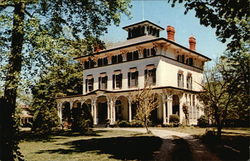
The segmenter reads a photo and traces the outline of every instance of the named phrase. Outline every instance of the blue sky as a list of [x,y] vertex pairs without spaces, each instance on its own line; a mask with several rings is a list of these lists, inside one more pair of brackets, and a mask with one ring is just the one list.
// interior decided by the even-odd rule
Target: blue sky
[[[121,28],[124,26],[129,25],[143,20],[143,7],[144,9],[144,20],[148,20],[164,28],[165,28],[169,25],[174,26],[176,31],[175,36],[175,41],[180,44],[184,46],[188,47],[188,39],[191,35],[195,36],[197,41],[196,50],[204,55],[208,56],[214,60],[218,57],[224,52],[226,48],[226,44],[224,44],[217,40],[217,38],[215,34],[215,30],[210,27],[206,27],[199,24],[199,19],[195,17],[195,12],[192,11],[185,15],[184,14],[185,9],[183,5],[179,4],[172,8],[171,5],[167,1],[169,0],[144,0],[144,3],[140,0],[135,0],[130,3],[134,6],[130,9],[132,18],[130,20],[128,16],[122,15],[120,24],[118,27],[114,25],[110,26],[107,33],[102,37],[103,40],[109,42],[115,42],[122,41],[126,40],[127,36],[127,32]],[[161,32],[161,37],[166,37],[167,35],[166,30]]]

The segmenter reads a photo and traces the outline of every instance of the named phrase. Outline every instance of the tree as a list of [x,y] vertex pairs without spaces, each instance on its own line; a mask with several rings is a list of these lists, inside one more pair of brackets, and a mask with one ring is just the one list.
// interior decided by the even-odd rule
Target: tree
[[190,107],[185,103],[184,103],[182,108],[183,110],[184,115],[185,113],[185,124],[188,125],[189,125],[189,111]]
[[131,95],[132,99],[132,102],[136,104],[136,118],[144,123],[144,127],[146,128],[147,133],[151,133],[150,132],[148,128],[149,119],[152,111],[158,108],[159,102],[160,101],[157,94],[154,92],[153,91],[150,84],[146,81],[144,88],[140,89],[134,94]]
[[247,41],[249,36],[250,28],[248,23],[250,18],[249,13],[250,0],[228,0],[220,1],[212,0],[214,1],[208,0],[201,0],[203,1],[197,0],[168,0],[168,2],[172,2],[172,7],[174,7],[176,3],[183,3],[186,9],[185,14],[186,14],[191,10],[195,10],[195,16],[200,19],[200,24],[214,28],[216,28],[216,34],[220,41],[224,43],[228,40],[229,41],[228,46],[228,50],[234,51],[241,46],[241,41]]
[[[81,36],[87,38],[93,35],[97,37],[105,31],[107,30],[107,26],[114,22],[115,24],[119,23],[120,14],[123,13],[128,14],[127,8],[129,4],[129,1],[120,0],[108,1],[110,0],[98,1],[63,1],[40,0],[36,1],[30,0],[4,1],[0,1],[0,22],[1,26],[0,35],[1,54],[1,74],[5,75],[4,79],[5,83],[4,88],[4,98],[7,105],[0,107],[5,108],[4,123],[0,122],[1,129],[5,130],[1,134],[1,140],[7,136],[2,145],[4,150],[5,151],[1,151],[1,159],[10,161],[14,160],[14,155],[13,148],[17,145],[11,136],[15,134],[13,131],[13,115],[15,111],[16,104],[17,90],[19,83],[22,78],[21,72],[26,70],[25,74],[35,73],[39,73],[39,70],[34,66],[47,66],[54,62],[56,56],[68,46],[67,41],[63,41],[66,36],[68,39],[78,41]],[[61,48],[54,46],[54,42],[64,43],[65,47]],[[87,50],[91,50],[90,45]],[[87,43],[91,44],[91,40]]]
[[204,85],[200,85],[204,88],[202,89],[206,92],[199,94],[199,98],[204,105],[204,111],[206,111],[206,113],[210,118],[210,116],[215,120],[217,129],[217,136],[220,137],[221,133],[224,123],[227,118],[229,114],[235,112],[235,106],[234,108],[233,103],[234,101],[236,96],[232,93],[228,92],[230,90],[228,90],[232,84],[236,83],[237,79],[225,80],[222,76],[220,71],[225,69],[225,67],[223,63],[219,63],[216,67],[212,69],[207,71],[205,74],[205,80],[206,84]]
[[32,108],[37,117],[34,118],[34,123],[33,130],[43,132],[39,129],[43,129],[44,125],[41,124],[41,122],[45,122],[49,120],[49,121],[54,122],[51,126],[47,126],[44,132],[50,132],[52,128],[58,125],[58,120],[53,119],[57,117],[57,113],[52,113],[55,115],[47,115],[48,111],[53,111],[57,109],[56,97],[66,95],[74,95],[82,93],[82,71],[80,63],[76,63],[70,62],[70,58],[66,57],[63,64],[62,62],[56,66],[49,68],[48,73],[43,73],[40,77],[40,79],[35,85],[32,89],[33,99]]
[[225,65],[225,69],[220,71],[223,77],[226,81],[230,81],[230,80],[234,79],[238,80],[233,84],[231,84],[229,90],[228,88],[228,92],[234,94],[232,95],[236,95],[235,100],[233,103],[234,106],[237,107],[237,111],[235,112],[231,118],[241,120],[248,124],[249,120],[250,108],[250,104],[249,100],[250,96],[250,71],[249,67],[250,65],[250,61],[249,42],[245,42],[247,43],[241,43],[241,47],[234,52],[226,51],[220,59]]

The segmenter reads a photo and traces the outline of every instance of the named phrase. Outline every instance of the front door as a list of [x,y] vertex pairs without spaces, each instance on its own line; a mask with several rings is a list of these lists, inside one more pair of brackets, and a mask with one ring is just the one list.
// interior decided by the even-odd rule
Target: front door
[[98,103],[98,124],[105,124],[107,120],[107,103]]

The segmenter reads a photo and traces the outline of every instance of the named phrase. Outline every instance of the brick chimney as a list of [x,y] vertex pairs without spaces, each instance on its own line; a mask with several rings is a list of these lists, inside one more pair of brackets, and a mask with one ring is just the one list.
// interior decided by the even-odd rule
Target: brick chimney
[[105,49],[103,45],[98,44],[94,46],[94,52],[99,52]]
[[196,50],[196,41],[195,37],[191,36],[190,38],[189,36],[189,46],[190,50]]
[[175,36],[174,38],[175,34],[175,28],[171,26],[167,26],[167,39],[173,41],[175,41]]

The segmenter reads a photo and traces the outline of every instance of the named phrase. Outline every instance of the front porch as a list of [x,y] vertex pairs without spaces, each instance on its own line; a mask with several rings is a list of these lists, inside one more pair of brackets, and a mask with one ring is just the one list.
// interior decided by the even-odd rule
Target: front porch
[[[82,95],[67,97],[57,98],[58,112],[59,118],[62,125],[66,122],[70,122],[72,118],[71,114],[78,109],[81,109],[86,112],[89,112],[93,118],[93,125],[106,124],[108,121],[110,125],[114,125],[118,121],[125,120],[130,122],[135,119],[136,111],[136,107],[132,101],[132,96],[135,91],[126,91],[114,92],[98,90],[94,91],[87,95]],[[185,118],[182,108],[184,102],[189,103],[192,99],[188,101],[186,96],[184,96],[186,92],[181,90],[165,89],[152,89],[158,95],[160,102],[158,108],[151,112],[151,121],[155,124],[160,124],[167,125],[169,122],[170,115],[177,114],[180,118],[181,124]],[[195,106],[194,102],[190,104]],[[194,93],[191,94],[194,95]]]

